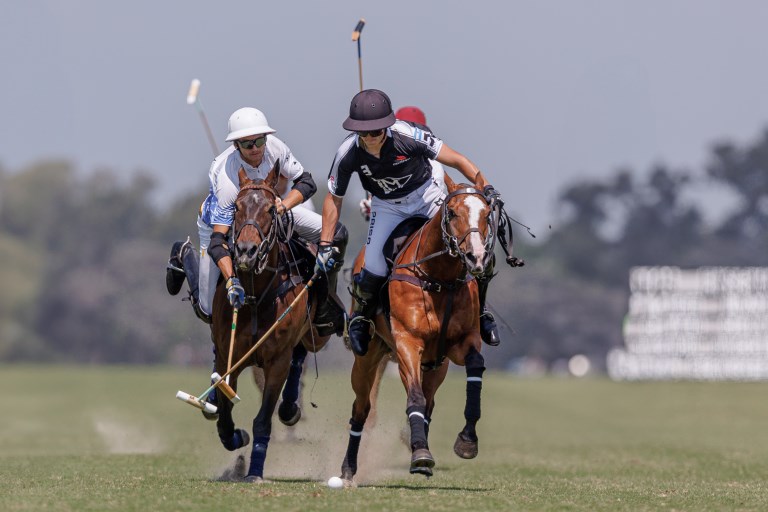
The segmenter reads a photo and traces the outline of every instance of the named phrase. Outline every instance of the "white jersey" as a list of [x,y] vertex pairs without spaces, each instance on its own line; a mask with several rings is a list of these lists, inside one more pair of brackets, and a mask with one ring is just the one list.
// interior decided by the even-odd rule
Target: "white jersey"
[[[230,226],[234,220],[235,202],[240,189],[238,173],[241,167],[245,170],[248,179],[265,179],[277,160],[280,162],[280,174],[291,182],[303,175],[304,169],[300,162],[293,156],[287,145],[275,136],[271,134],[267,136],[266,149],[261,163],[258,167],[254,167],[245,162],[234,144],[218,156],[212,163],[209,173],[212,194],[216,200],[216,204],[211,213],[210,224]],[[290,187],[286,190],[279,191],[284,198]]]

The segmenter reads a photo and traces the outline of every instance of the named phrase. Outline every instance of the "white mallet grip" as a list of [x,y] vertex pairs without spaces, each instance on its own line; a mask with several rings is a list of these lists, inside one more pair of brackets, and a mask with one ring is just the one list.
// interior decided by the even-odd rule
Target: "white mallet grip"
[[179,390],[176,395],[176,398],[210,414],[215,414],[217,411],[217,407],[207,402],[199,400],[198,398]]
[[197,100],[197,98],[200,86],[201,83],[199,79],[193,79],[190,85],[187,98],[187,103],[190,105],[194,104]]

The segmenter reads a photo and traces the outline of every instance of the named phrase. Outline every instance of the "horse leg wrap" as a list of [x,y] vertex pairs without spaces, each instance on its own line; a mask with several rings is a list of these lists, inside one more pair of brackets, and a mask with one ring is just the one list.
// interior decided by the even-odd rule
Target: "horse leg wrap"
[[348,445],[344,460],[342,466],[342,477],[349,480],[357,473],[357,458],[363,430],[363,424],[350,420],[350,431]]
[[241,429],[236,429],[231,435],[227,436],[226,434],[222,435],[222,432],[219,433],[220,439],[223,445],[227,450],[232,451],[236,450],[244,446],[248,443],[249,439],[248,434]]
[[465,359],[467,379],[466,390],[466,401],[464,415],[468,425],[474,426],[480,418],[481,414],[481,404],[482,376],[485,369],[484,364],[484,360],[481,354],[473,351]]
[[411,433],[411,450],[414,451],[418,449],[429,449],[428,446],[425,424],[426,414],[425,415],[426,409],[424,406],[409,406],[406,412],[408,416]]
[[288,376],[282,392],[282,401],[288,403],[293,403],[297,402],[299,395],[300,381],[303,369],[303,364],[308,351],[300,342],[293,350],[292,359]]
[[254,436],[254,440],[252,450],[250,463],[248,472],[248,476],[254,476],[263,477],[263,473],[267,450],[270,439],[270,436]]

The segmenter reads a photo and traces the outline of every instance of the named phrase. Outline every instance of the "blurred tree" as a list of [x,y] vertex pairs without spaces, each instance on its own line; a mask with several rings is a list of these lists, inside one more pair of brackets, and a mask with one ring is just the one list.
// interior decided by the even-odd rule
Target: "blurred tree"
[[718,233],[726,238],[759,239],[765,242],[768,232],[768,129],[757,142],[745,148],[739,148],[728,142],[722,142],[714,145],[712,158],[706,169],[708,175],[716,181],[724,183],[738,193],[741,198],[741,207],[724,221]]

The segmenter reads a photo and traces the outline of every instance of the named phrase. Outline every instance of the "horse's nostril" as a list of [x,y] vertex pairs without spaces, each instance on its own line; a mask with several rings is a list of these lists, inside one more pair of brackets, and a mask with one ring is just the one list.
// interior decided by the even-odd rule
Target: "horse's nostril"
[[249,258],[253,258],[256,254],[257,250],[257,246],[253,245],[248,249],[247,254]]

